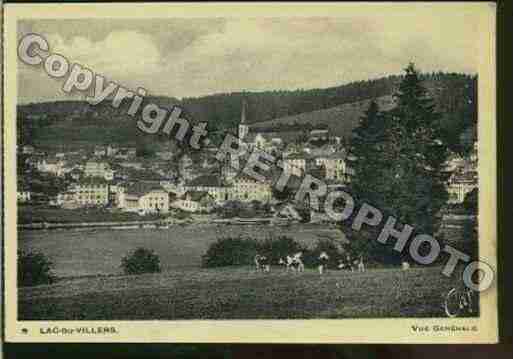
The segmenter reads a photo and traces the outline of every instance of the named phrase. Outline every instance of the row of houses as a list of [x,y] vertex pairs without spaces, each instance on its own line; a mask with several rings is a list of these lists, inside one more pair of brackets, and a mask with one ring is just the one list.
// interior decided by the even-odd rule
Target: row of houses
[[297,151],[287,148],[283,148],[284,141],[274,133],[269,133],[252,131],[246,120],[246,105],[244,101],[242,105],[241,118],[238,127],[238,137],[242,141],[251,149],[255,148],[273,154],[274,151],[281,153],[283,170],[298,177],[302,177],[306,172],[314,166],[323,168],[325,180],[345,183],[349,182],[352,171],[347,165],[346,158],[346,153],[340,148],[342,138],[330,135],[329,130],[325,129],[315,129],[310,131],[307,142],[316,141],[322,141],[326,142],[325,146],[311,148],[305,143],[300,146]]
[[282,159],[282,164],[283,170],[296,176],[301,177],[311,169],[315,167],[322,169],[324,174],[323,180],[334,181],[343,184],[350,182],[353,171],[348,165],[346,153],[343,151],[331,152],[327,152],[313,156],[301,154],[292,154]]
[[156,213],[168,213],[171,208],[176,208],[191,212],[203,210],[208,211],[229,201],[237,201],[246,202],[257,201],[265,203],[271,202],[272,194],[270,183],[262,183],[245,176],[240,176],[228,184],[215,177],[206,175],[182,184],[177,185],[168,181],[154,181],[130,183],[119,183],[111,182],[99,177],[87,178],[78,182],[59,194],[52,204],[70,209],[84,207],[104,207],[109,206],[128,212],[136,212],[141,214]]
[[58,177],[62,177],[69,173],[74,179],[78,179],[83,176],[86,177],[99,177],[111,182],[114,178],[114,172],[108,162],[88,161],[84,165],[77,161],[68,161],[57,158],[42,158],[35,161],[35,166],[38,171],[45,173],[49,173]]

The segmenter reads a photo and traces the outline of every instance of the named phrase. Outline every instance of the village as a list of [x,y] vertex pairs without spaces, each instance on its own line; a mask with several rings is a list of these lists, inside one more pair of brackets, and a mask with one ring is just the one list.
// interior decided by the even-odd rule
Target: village
[[[328,217],[311,210],[308,216],[302,215],[291,199],[278,195],[273,190],[271,179],[260,182],[236,170],[229,161],[220,162],[216,159],[217,147],[208,144],[198,153],[175,152],[171,150],[154,152],[150,156],[140,157],[135,147],[122,147],[111,144],[95,146],[91,152],[81,149],[69,152],[45,153],[30,145],[25,145],[18,149],[24,171],[18,178],[17,201],[24,206],[38,205],[69,210],[92,208],[107,210],[114,213],[133,213],[141,216],[156,215],[161,217],[186,216],[190,214],[220,214],[222,218],[237,217],[278,217],[291,220],[328,221]],[[281,158],[283,170],[299,178],[308,173],[326,182],[330,187],[343,188],[350,183],[353,172],[351,166],[352,157],[340,138],[332,135],[328,129],[320,128],[311,130],[300,139],[286,140],[280,137],[280,132],[262,132],[252,131],[246,121],[245,108],[243,103],[240,121],[237,129],[238,137],[250,147],[264,151]],[[451,173],[447,186],[450,204],[462,203],[468,193],[477,187],[477,142],[472,153],[467,159],[454,154],[450,156],[445,169]],[[59,180],[59,187],[55,194],[37,192],[33,185],[33,173]]]

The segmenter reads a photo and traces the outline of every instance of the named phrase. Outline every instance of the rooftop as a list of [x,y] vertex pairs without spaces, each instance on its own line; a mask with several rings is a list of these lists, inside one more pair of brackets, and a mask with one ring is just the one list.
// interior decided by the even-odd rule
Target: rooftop
[[137,182],[137,183],[130,185],[125,191],[125,193],[129,195],[142,196],[152,191],[165,191],[163,187],[161,185],[157,183],[141,182]]
[[186,186],[192,187],[193,186],[216,187],[221,187],[223,186],[223,182],[221,178],[216,175],[210,174],[208,175],[203,175],[196,178],[186,183]]
[[209,196],[208,192],[202,191],[188,191],[184,194],[189,197],[191,201],[199,201],[206,196]]

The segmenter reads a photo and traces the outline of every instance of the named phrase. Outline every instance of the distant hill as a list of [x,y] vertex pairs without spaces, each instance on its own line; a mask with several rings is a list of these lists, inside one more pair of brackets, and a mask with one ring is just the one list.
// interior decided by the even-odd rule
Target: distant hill
[[[327,127],[337,135],[348,136],[371,99],[377,99],[385,110],[390,104],[390,99],[402,77],[396,75],[373,80],[361,81],[325,89],[284,91],[242,92],[212,95],[196,98],[185,98],[181,100],[165,97],[147,97],[145,103],[153,102],[167,109],[177,104],[184,109],[183,115],[194,123],[207,121],[210,132],[217,130],[224,131],[234,128],[238,124],[243,100],[247,101],[247,120],[255,129],[271,131],[280,130],[280,125],[292,123],[308,123]],[[117,109],[112,108],[108,101],[96,106],[92,106],[82,101],[60,101],[23,105],[18,106],[18,143],[23,144],[29,143],[47,149],[93,146],[99,144],[114,143],[122,145],[152,145],[168,140],[163,136],[149,136],[140,132],[135,125],[136,118],[132,118],[126,114],[129,103],[123,105]],[[448,141],[458,148],[462,134],[468,137],[474,136],[477,119],[477,77],[461,74],[432,73],[423,75],[424,83],[434,98],[438,109],[444,116],[443,124]]]
[[[364,100],[325,109],[283,117],[267,121],[257,122],[250,127],[254,131],[269,131],[278,132],[281,130],[287,130],[295,128],[299,129],[303,128],[307,129],[316,128],[329,128],[330,134],[339,136],[349,138],[353,130],[358,124],[360,118],[368,107],[371,100]],[[393,106],[393,97],[389,95],[375,99],[382,110],[390,110]]]

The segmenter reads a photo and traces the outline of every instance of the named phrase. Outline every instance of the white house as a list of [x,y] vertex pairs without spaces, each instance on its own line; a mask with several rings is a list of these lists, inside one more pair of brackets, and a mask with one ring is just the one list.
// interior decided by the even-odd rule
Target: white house
[[464,200],[466,195],[470,192],[475,188],[477,188],[477,172],[467,172],[463,173],[456,173],[451,176],[448,182],[447,189],[449,196],[448,203],[462,203]]
[[142,215],[152,213],[159,213],[163,214],[169,212],[169,194],[160,184],[140,182],[130,186],[123,190],[119,190],[118,201],[118,207],[127,212],[136,212]]
[[171,201],[170,207],[175,209],[179,209],[188,212],[198,212],[201,208],[200,203],[196,201],[194,201],[187,199],[179,199],[172,202]]
[[213,197],[209,193],[200,191],[187,191],[184,197],[174,201],[169,205],[173,208],[180,209],[184,211],[190,212],[194,212],[203,211],[210,212],[215,206],[215,201]]
[[215,175],[204,175],[187,182],[184,186],[185,191],[206,192],[212,197],[215,202],[219,204],[230,199],[230,195],[231,187],[224,184],[220,177]]
[[19,203],[23,203],[30,202],[31,200],[31,193],[30,191],[25,189],[20,189],[22,190],[17,191],[17,202]]
[[345,158],[346,157],[344,152],[336,152],[328,156],[319,157],[315,158],[315,164],[318,166],[323,166],[325,169],[325,179],[346,182],[350,182],[350,171],[346,163]]
[[66,172],[65,167],[64,169],[65,162],[61,160],[52,158],[50,159],[44,159],[40,160],[37,164],[37,169],[41,172],[51,173],[55,175],[61,177],[62,175],[63,177]]
[[312,130],[309,135],[309,139],[310,141],[327,140],[329,139],[329,134],[327,129],[314,129],[316,130]]
[[102,146],[96,146],[93,152],[94,156],[99,156],[97,157],[105,156],[107,153],[107,151],[106,147]]
[[283,170],[286,172],[298,177],[302,177],[306,170],[306,160],[304,156],[296,155],[292,155],[285,158],[282,160]]
[[272,197],[272,192],[271,185],[266,182],[261,182],[247,176],[243,174],[239,174],[233,181],[232,185],[228,190],[228,200],[237,200],[243,202],[250,202],[254,200],[260,201],[265,203],[270,201]]
[[25,154],[34,154],[35,150],[35,148],[33,146],[29,145],[24,145],[22,148],[22,153]]
[[73,185],[57,195],[56,204],[65,207],[98,206],[106,206],[109,202],[109,185],[105,180],[97,178],[90,178]]

